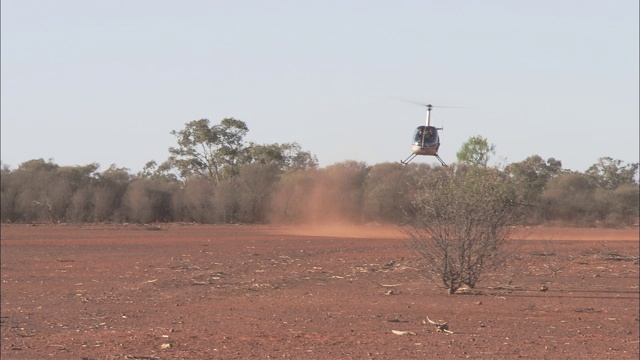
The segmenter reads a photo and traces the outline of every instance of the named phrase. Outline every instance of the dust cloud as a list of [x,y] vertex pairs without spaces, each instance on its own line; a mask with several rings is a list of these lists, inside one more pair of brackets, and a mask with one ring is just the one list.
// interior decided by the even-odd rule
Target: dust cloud
[[301,224],[291,225],[286,227],[285,232],[290,235],[329,237],[343,237],[352,238],[371,239],[375,238],[380,239],[403,239],[407,237],[401,230],[399,226],[379,224],[361,224],[338,222],[325,222],[327,223]]
[[270,223],[276,225],[286,225],[287,231],[297,235],[363,238],[404,238],[405,236],[398,225],[374,221],[367,215],[371,213],[371,207],[375,206],[375,202],[368,201],[363,185],[364,179],[364,172],[356,166],[335,166],[323,171],[313,172],[303,172],[288,174],[281,180],[278,189],[271,194],[271,204],[268,218]]

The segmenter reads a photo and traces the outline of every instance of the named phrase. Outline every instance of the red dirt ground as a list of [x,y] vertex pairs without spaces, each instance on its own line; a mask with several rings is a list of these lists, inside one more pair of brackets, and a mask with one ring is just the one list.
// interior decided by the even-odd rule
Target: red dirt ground
[[[6,359],[231,359],[261,358],[340,359],[486,358],[639,359],[639,249],[638,228],[608,230],[602,229],[536,228],[523,230],[528,239],[511,241],[519,247],[520,257],[500,273],[491,274],[473,290],[467,289],[452,295],[420,274],[420,259],[407,248],[403,233],[393,226],[317,226],[313,227],[162,225],[156,226],[114,225],[51,226],[5,225],[1,226],[1,358]],[[448,321],[451,333],[437,332],[433,326],[422,324],[428,318]]]

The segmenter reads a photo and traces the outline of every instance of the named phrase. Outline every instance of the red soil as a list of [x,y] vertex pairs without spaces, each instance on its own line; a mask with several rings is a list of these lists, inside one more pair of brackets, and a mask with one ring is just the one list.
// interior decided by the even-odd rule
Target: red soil
[[[158,226],[113,225],[53,226],[2,225],[1,231],[1,359],[235,359],[258,358],[329,359],[486,358],[594,358],[637,359],[639,355],[639,249],[638,228],[621,229],[523,228],[526,239],[511,241],[519,246],[520,257],[499,273],[489,274],[476,288],[451,295],[419,272],[420,259],[407,248],[403,233],[398,228],[379,226],[208,226],[171,224]],[[448,321],[450,335],[422,322],[428,318]]]

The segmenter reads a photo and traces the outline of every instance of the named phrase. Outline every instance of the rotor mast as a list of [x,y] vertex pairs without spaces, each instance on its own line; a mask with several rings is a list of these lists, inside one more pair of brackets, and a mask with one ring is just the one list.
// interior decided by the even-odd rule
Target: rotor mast
[[426,107],[427,107],[426,122],[426,126],[430,126],[430,118],[432,106],[431,104],[427,104]]

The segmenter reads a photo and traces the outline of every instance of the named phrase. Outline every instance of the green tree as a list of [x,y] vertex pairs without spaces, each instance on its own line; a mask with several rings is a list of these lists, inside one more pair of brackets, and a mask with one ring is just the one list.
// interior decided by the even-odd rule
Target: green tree
[[313,169],[317,168],[318,164],[317,158],[308,151],[303,151],[300,145],[295,143],[286,143],[280,144],[278,143],[262,145],[250,143],[247,150],[247,158],[244,162],[245,164],[254,163],[258,163],[271,165],[275,165],[279,171]]
[[161,179],[170,182],[179,182],[175,174],[171,173],[172,166],[170,161],[167,161],[159,165],[157,163],[154,159],[146,163],[143,168],[136,176],[139,178],[143,178],[155,180]]
[[597,163],[592,165],[585,173],[598,187],[608,190],[613,190],[623,184],[638,184],[636,177],[638,173],[640,163],[635,163],[624,165],[622,160],[615,160],[610,157],[601,157]]
[[520,162],[507,165],[505,171],[517,185],[517,187],[524,201],[528,204],[534,204],[546,188],[549,181],[556,176],[560,175],[563,171],[561,161],[551,158],[545,160],[541,157],[537,155],[533,155]]
[[55,164],[51,158],[46,162],[41,158],[37,159],[34,159],[26,161],[22,163],[18,166],[18,170],[27,171],[52,171],[57,169],[60,165]]
[[495,154],[495,144],[489,144],[487,139],[478,135],[470,138],[463,144],[461,148],[456,154],[458,161],[463,164],[486,167],[492,155]]
[[178,138],[178,146],[169,148],[170,156],[169,160],[184,179],[192,175],[202,175],[207,177],[212,183],[217,184],[223,180],[228,179],[238,174],[238,168],[242,160],[246,158],[247,154],[246,144],[244,142],[244,137],[248,131],[248,127],[243,121],[232,118],[226,118],[216,125],[210,125],[209,119],[202,119],[188,122],[183,130],[170,132]]
[[411,206],[409,197],[407,196],[412,185],[409,176],[410,172],[409,167],[398,163],[383,163],[374,165],[367,174],[364,186],[364,201],[363,209],[366,220],[382,222],[393,222],[398,223],[402,221],[406,212]]

